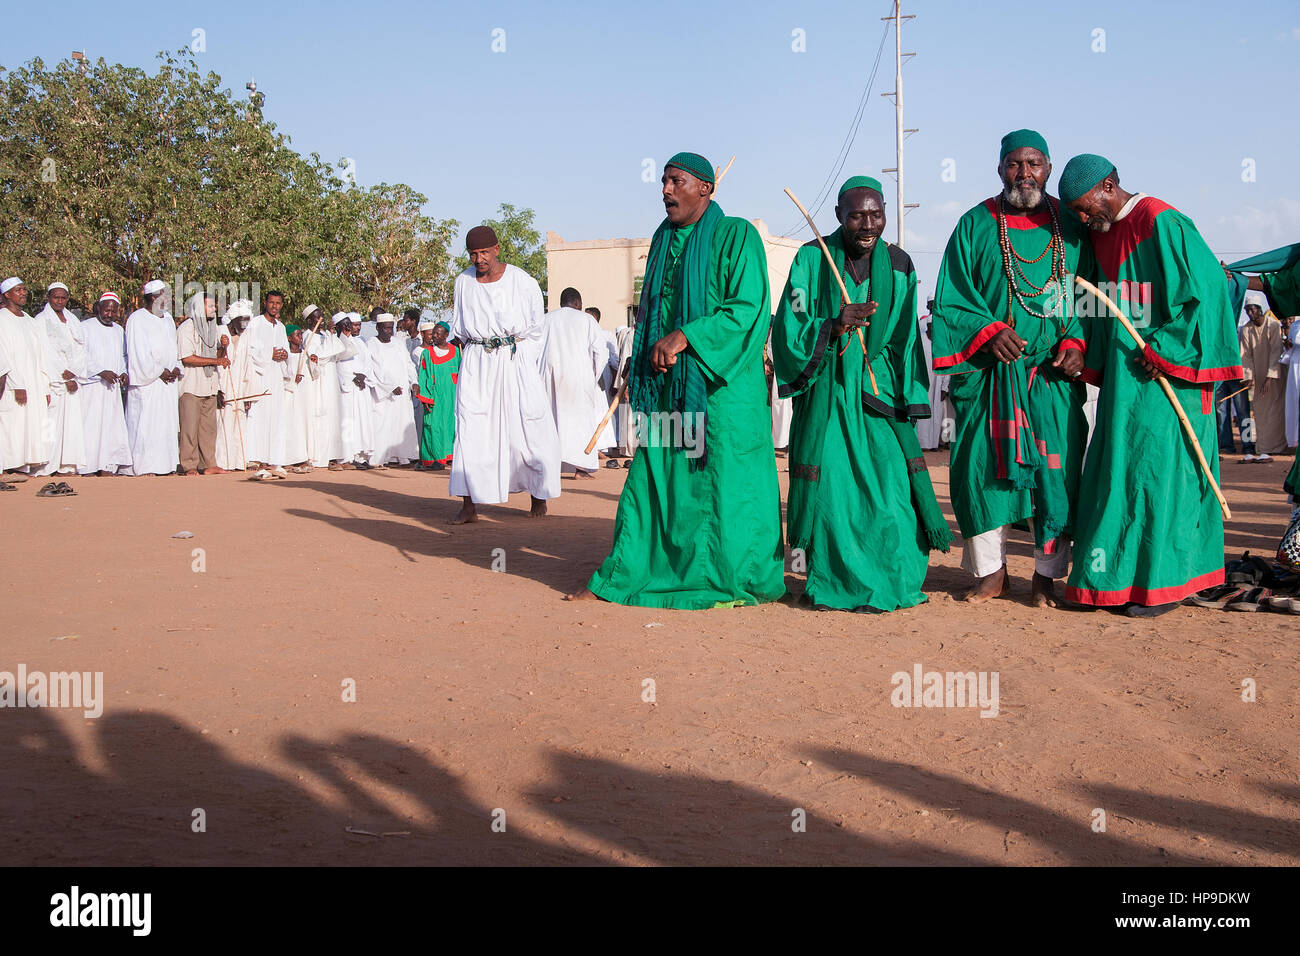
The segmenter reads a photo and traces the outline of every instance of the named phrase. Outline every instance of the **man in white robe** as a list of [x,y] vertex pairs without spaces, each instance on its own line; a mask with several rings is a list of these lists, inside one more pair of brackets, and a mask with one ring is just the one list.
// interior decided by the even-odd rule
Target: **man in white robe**
[[373,406],[367,382],[372,374],[369,351],[358,333],[361,317],[357,312],[345,313],[335,326],[342,350],[337,360],[340,395],[340,435],[343,464],[344,469],[368,468],[371,455],[375,449],[373,418]]
[[161,280],[151,280],[143,288],[144,307],[134,311],[127,319],[126,331],[129,383],[127,388],[126,419],[132,457],[131,474],[175,475],[179,460],[179,426],[178,385],[181,375],[175,323],[167,308],[171,298],[166,286]]
[[609,351],[593,317],[583,311],[580,293],[572,287],[561,291],[560,308],[544,316],[541,373],[551,412],[556,424],[560,451],[561,475],[573,474],[577,478],[592,479],[599,464],[596,448],[588,454],[586,447],[605,412],[604,393],[598,383],[609,364]]
[[304,322],[311,328],[317,329],[314,335],[309,331],[303,348],[307,353],[306,370],[309,378],[305,384],[312,392],[311,445],[313,467],[327,467],[332,471],[343,470],[340,413],[341,399],[338,372],[338,359],[343,350],[339,337],[333,332],[333,323],[345,314],[340,313],[331,318],[323,318],[318,307],[310,306],[315,311],[304,316]]
[[384,312],[376,318],[377,337],[365,344],[370,352],[371,374],[368,378],[373,405],[374,447],[371,464],[383,467],[393,461],[404,466],[419,456],[419,445],[411,405],[411,394],[418,377],[406,343],[395,335],[395,317]]
[[277,291],[270,291],[264,297],[263,313],[253,318],[244,334],[247,338],[245,345],[253,372],[254,394],[263,395],[253,402],[247,416],[246,453],[250,463],[260,463],[276,478],[287,477],[284,421],[285,383],[293,374],[288,364],[289,348],[286,331],[280,317],[283,306],[283,295]]
[[42,475],[61,474],[75,474],[86,460],[82,407],[82,397],[79,393],[79,382],[85,374],[86,347],[79,319],[66,309],[70,293],[63,283],[55,282],[48,287],[46,307],[36,316],[48,340],[47,358],[51,363],[46,373],[50,381],[51,399],[47,414],[48,441],[47,462],[37,473]]
[[1285,432],[1287,445],[1294,449],[1300,441],[1300,317],[1291,317],[1285,339],[1286,345],[1280,362],[1282,373],[1286,382],[1285,404],[1286,408]]
[[80,389],[85,455],[85,462],[77,468],[80,474],[114,475],[129,470],[132,462],[123,401],[123,390],[128,382],[125,332],[117,320],[121,301],[113,292],[105,292],[99,299],[95,315],[80,323],[85,346],[85,369]]
[[225,334],[230,338],[226,353],[232,364],[223,370],[218,395],[216,458],[218,466],[228,471],[244,471],[248,463],[245,440],[248,429],[247,420],[248,402],[235,402],[236,398],[257,394],[252,384],[255,377],[246,346],[245,331],[253,316],[254,306],[250,300],[238,300],[230,305],[224,318]]
[[624,458],[623,467],[630,468],[637,445],[636,432],[631,414],[630,406],[624,394],[626,383],[623,371],[629,368],[635,337],[635,323],[614,330],[617,348],[617,368],[615,388],[620,391],[620,402],[613,417],[616,439],[616,445],[614,456]]
[[[614,332],[600,327],[601,312],[597,307],[588,307],[583,310],[594,319],[598,327],[598,334],[605,344],[607,353],[606,364],[599,383],[603,401],[601,413],[602,419],[613,399],[619,371],[618,358],[618,343]],[[614,416],[611,416],[603,428],[595,446],[599,457],[608,459],[612,455],[616,454],[618,444]],[[619,468],[618,461],[609,460],[606,467]]]
[[[303,349],[304,338],[311,328],[295,327],[288,336],[289,350],[289,366],[292,377],[285,382],[283,421],[286,461],[292,473],[305,474],[311,471],[311,461],[314,457],[313,438],[313,425],[316,393],[307,366],[307,355]],[[309,306],[311,310],[320,311],[314,306]]]
[[50,396],[48,340],[41,326],[22,309],[27,300],[27,289],[20,278],[12,277],[0,283],[3,302],[0,306],[0,469],[7,473],[3,480],[20,482],[28,480],[20,471],[35,471],[48,460],[47,417]]
[[469,231],[466,242],[471,266],[455,278],[451,334],[463,347],[457,390],[455,438],[449,492],[462,497],[462,510],[451,522],[455,525],[477,520],[476,503],[504,503],[510,494],[526,490],[531,496],[530,517],[546,515],[546,500],[559,496],[559,441],[539,371],[542,310],[542,294],[536,281],[520,268],[499,261],[499,246],[492,228],[478,225]]

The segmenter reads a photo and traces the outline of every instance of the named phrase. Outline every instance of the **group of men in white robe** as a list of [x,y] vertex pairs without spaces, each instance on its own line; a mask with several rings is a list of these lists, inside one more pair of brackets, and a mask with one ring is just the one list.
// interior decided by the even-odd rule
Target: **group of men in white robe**
[[251,469],[259,479],[281,478],[324,466],[336,471],[418,461],[420,404],[415,397],[420,336],[433,330],[433,321],[418,322],[419,311],[408,310],[399,332],[394,315],[376,313],[375,335],[364,338],[360,313],[340,312],[327,319],[315,304],[302,310],[303,327],[287,327],[281,319],[284,295],[267,292],[260,315],[249,300],[236,301],[219,318],[214,297],[200,293],[188,299],[180,322],[170,314],[170,291],[160,279],[147,282],[140,292],[143,305],[123,321],[119,296],[107,291],[84,320],[68,309],[69,290],[57,281],[46,288],[47,305],[34,317],[25,311],[29,291],[18,276],[0,284],[0,484],[7,489],[31,476],[80,475],[210,474]]

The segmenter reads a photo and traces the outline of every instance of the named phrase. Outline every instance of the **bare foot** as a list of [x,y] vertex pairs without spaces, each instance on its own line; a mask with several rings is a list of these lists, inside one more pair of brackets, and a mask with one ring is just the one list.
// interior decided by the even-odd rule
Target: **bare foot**
[[474,504],[467,500],[463,504],[462,509],[455,518],[451,519],[448,523],[454,525],[458,525],[475,522],[479,519]]
[[184,474],[187,476],[197,476],[201,473],[196,469],[187,469]]
[[585,587],[578,591],[568,594],[564,598],[565,601],[579,601],[598,600],[598,597],[588,588]]
[[532,503],[531,508],[528,514],[529,517],[539,517],[547,515],[547,506],[545,500],[532,497],[531,499]]
[[1000,570],[978,580],[976,586],[965,595],[964,599],[967,603],[981,604],[999,596],[1008,593],[1010,589],[1005,564]]
[[202,475],[211,475],[228,473],[228,470],[218,467],[210,467],[202,470]]
[[1054,583],[1052,579],[1035,572],[1031,580],[1031,606],[1038,607],[1056,608],[1058,606],[1054,589]]
[[593,472],[581,470],[577,470],[574,477],[578,479],[594,479],[595,477]]

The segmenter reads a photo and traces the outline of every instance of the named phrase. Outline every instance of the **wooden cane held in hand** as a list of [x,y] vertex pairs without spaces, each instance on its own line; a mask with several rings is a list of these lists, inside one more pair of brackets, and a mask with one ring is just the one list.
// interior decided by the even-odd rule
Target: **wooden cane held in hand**
[[[1155,377],[1172,406],[1190,443],[1199,465],[1220,505],[1224,520],[1229,520],[1232,516],[1227,502],[1213,474],[1189,419],[1164,375],[1158,373]],[[1125,314],[1110,298],[1082,277],[1076,276],[1075,280],[1078,285],[1095,296],[1108,307],[1131,336],[1140,351],[1146,350],[1146,343]]]
[[[785,192],[804,216],[813,233],[815,238],[823,253],[842,294],[842,305],[852,304],[843,280],[835,266],[834,261],[811,216],[789,188],[785,188]],[[877,384],[874,374],[868,361],[866,366],[873,394],[879,395]],[[867,354],[862,326],[858,326],[857,331],[864,358]]]

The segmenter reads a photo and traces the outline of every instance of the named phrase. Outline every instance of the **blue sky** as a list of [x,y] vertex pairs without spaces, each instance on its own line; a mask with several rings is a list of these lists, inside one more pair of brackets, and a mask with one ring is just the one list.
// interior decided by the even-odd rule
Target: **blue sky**
[[[389,2],[167,4],[130,2],[106,5],[75,0],[55,8],[19,4],[7,14],[12,43],[0,61],[10,67],[37,55],[52,63],[77,48],[116,62],[149,67],[158,51],[190,45],[198,28],[207,47],[196,59],[240,93],[251,75],[267,95],[266,113],[301,151],[354,159],[358,183],[407,182],[428,196],[428,214],[459,219],[463,232],[506,202],[535,209],[538,226],[571,240],[649,235],[663,213],[656,193],[659,164],[678,149],[698,150],[717,164],[738,157],[717,199],[729,214],[764,219],[774,231],[809,237],[782,189],[789,185],[809,206],[835,164],[881,42],[889,0],[849,2],[600,4],[579,2],[468,4]],[[907,216],[908,239],[924,288],[930,289],[947,236],[961,213],[996,190],[997,142],[1005,131],[1030,125],[1047,136],[1055,165],[1050,191],[1069,156],[1098,151],[1116,162],[1126,187],[1156,194],[1192,216],[1216,253],[1233,259],[1300,239],[1296,90],[1300,88],[1300,5],[1277,0],[1232,7],[1204,2],[991,5],[918,0],[905,4],[904,50],[918,54],[903,68],[907,126],[921,129],[906,142],[907,201],[922,204]],[[894,87],[892,33],[841,179],[860,172],[885,178],[893,240],[894,186],[879,170],[895,165],[893,103],[879,95]],[[816,217],[823,232],[834,228],[831,202]],[[492,52],[496,29],[504,30],[504,52]],[[1253,160],[1254,182],[1243,182],[1243,161]],[[807,52],[794,52],[795,30],[802,30]],[[653,161],[655,182],[641,179],[646,159]],[[1097,30],[1104,30],[1105,52],[1095,52]],[[945,160],[957,178],[944,182]]]

